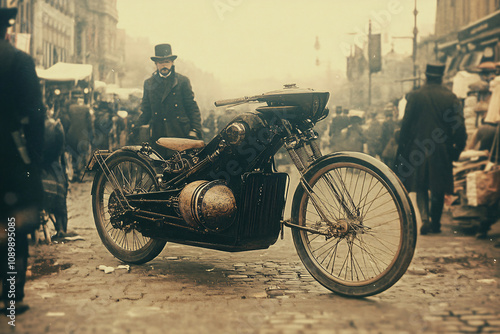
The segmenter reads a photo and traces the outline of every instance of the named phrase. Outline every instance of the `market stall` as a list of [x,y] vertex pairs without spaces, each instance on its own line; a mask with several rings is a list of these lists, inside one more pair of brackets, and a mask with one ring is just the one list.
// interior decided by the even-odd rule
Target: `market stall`
[[86,104],[92,104],[92,92],[94,87],[93,76],[93,67],[89,64],[77,64],[60,62],[47,69],[37,68],[37,74],[41,81],[42,85],[44,99],[44,103],[51,105],[57,100],[66,99],[70,100],[76,94],[81,95],[84,99]]

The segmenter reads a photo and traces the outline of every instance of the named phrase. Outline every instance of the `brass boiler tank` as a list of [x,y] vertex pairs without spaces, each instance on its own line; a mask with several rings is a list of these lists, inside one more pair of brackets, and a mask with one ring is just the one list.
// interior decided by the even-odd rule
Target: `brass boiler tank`
[[221,180],[208,181],[204,180],[191,182],[183,188],[179,196],[179,211],[186,222],[191,226],[195,228],[204,228],[211,231],[221,231],[231,226],[235,219],[237,210],[235,197],[230,188],[226,186],[225,182]]

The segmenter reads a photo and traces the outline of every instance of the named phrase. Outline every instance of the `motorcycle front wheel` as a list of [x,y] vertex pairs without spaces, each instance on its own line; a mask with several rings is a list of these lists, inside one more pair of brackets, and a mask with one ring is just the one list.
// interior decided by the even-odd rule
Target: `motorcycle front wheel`
[[352,297],[365,297],[379,293],[387,289],[397,282],[405,272],[412,259],[416,243],[416,225],[414,211],[407,192],[392,171],[381,162],[365,154],[345,152],[325,157],[312,166],[304,175],[305,186],[299,184],[294,199],[292,210],[292,222],[309,229],[292,228],[293,240],[299,256],[309,273],[326,288],[340,295]]
[[[136,228],[137,221],[120,224],[124,222],[111,222],[111,216],[114,210],[120,210],[120,195],[116,186],[108,178],[103,171],[99,170],[95,177],[92,198],[93,211],[96,227],[101,240],[110,253],[117,258],[127,263],[140,264],[145,263],[155,258],[164,248],[166,241],[153,239],[142,235]],[[131,194],[144,193],[158,190],[158,186],[154,176],[154,171],[149,166],[129,152],[118,152],[105,161],[114,178],[125,194]]]

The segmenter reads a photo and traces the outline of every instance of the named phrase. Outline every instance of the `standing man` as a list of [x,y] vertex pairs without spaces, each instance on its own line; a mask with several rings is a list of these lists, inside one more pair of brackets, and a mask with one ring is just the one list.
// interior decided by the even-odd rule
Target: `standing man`
[[168,150],[156,144],[159,137],[173,137],[197,139],[202,139],[202,131],[200,110],[194,98],[194,94],[189,79],[182,75],[175,72],[174,60],[178,57],[172,53],[170,44],[160,44],[155,46],[155,56],[151,58],[155,63],[157,69],[150,78],[144,82],[144,89],[141,107],[142,113],[138,121],[138,125],[150,124],[150,140],[151,146],[167,159]]
[[[430,233],[440,233],[440,223],[444,202],[445,194],[452,194],[454,189],[452,167],[452,162],[457,160],[466,143],[467,136],[464,121],[462,105],[456,96],[441,84],[444,71],[444,65],[427,65],[426,72],[426,82],[423,87],[409,94],[401,129],[399,145],[396,161],[395,170],[406,187],[408,191],[417,193],[417,202],[421,215],[423,224],[420,231],[422,235]],[[431,194],[431,205],[429,211],[429,189]]]
[[30,308],[23,303],[27,264],[28,250],[27,234],[38,225],[43,196],[40,166],[43,147],[45,111],[43,107],[41,91],[33,60],[29,55],[13,47],[6,39],[7,28],[12,24],[17,12],[17,8],[0,8],[0,118],[0,155],[2,159],[0,166],[0,274],[2,282],[2,300],[4,304],[2,312],[14,317]]

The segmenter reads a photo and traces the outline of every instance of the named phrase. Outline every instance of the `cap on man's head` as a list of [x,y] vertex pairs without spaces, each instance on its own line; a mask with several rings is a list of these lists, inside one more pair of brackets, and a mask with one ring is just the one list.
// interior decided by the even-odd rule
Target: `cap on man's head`
[[441,77],[444,75],[445,67],[444,65],[440,64],[427,64],[425,75],[426,73],[426,76],[435,77]]
[[155,62],[163,60],[174,60],[178,57],[177,56],[172,54],[172,50],[170,44],[159,44],[155,46],[155,56],[151,57],[150,56],[151,60],[155,61]]
[[14,7],[12,8],[0,8],[0,27],[8,27],[13,25],[15,17],[16,17],[18,10],[18,9]]

